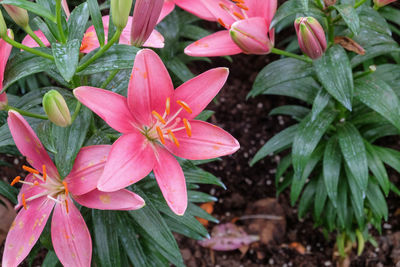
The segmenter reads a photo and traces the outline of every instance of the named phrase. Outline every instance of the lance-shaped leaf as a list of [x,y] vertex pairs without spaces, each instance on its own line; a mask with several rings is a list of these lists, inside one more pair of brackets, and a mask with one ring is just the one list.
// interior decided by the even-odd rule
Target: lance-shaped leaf
[[352,32],[353,34],[357,34],[360,29],[360,20],[356,11],[353,6],[354,5],[348,4],[343,4],[339,5],[333,5],[334,8],[338,11],[349,28]]
[[335,208],[337,204],[337,199],[338,185],[341,168],[342,157],[338,141],[336,136],[331,137],[327,144],[324,152],[323,165],[323,177],[326,190],[329,197],[332,202]]
[[327,91],[336,99],[341,103],[348,109],[351,110],[352,108],[352,100],[354,88],[353,81],[352,72],[350,62],[346,53],[344,49],[340,46],[334,45],[326,51],[326,53],[319,59],[313,61],[314,65],[314,69],[317,75],[319,80]]
[[74,40],[72,39],[82,40],[83,36],[85,32],[85,26],[89,18],[89,12],[88,5],[87,3],[83,3],[74,9],[71,14],[68,20],[68,40]]
[[368,142],[364,142],[367,151],[367,155],[368,165],[369,168],[373,174],[384,192],[386,196],[388,196],[390,189],[390,183],[388,175],[385,167],[382,161],[379,156],[375,151],[373,146]]
[[81,43],[79,39],[69,40],[66,44],[57,43],[53,44],[52,48],[53,54],[57,68],[62,76],[68,83],[72,78],[78,65],[80,48]]
[[365,191],[364,191],[360,188],[356,179],[350,170],[350,168],[345,165],[345,172],[347,177],[347,181],[351,192],[350,197],[351,202],[355,217],[360,227],[363,228],[365,220],[364,215],[364,205]]

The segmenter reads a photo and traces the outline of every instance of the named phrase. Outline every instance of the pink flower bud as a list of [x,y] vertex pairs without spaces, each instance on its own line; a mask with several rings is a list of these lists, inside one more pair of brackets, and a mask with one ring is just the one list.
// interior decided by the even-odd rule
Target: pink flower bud
[[311,17],[301,17],[295,20],[294,24],[298,38],[298,42],[301,50],[312,59],[316,59],[322,56],[326,49],[327,45],[325,34],[323,29],[319,22],[315,19]]
[[387,5],[391,3],[397,1],[395,0],[373,0],[375,6],[379,8]]
[[138,47],[141,47],[149,37],[157,23],[159,17],[165,0],[136,0],[134,9],[132,25],[131,32],[131,44]]
[[61,127],[68,127],[71,123],[71,118],[69,109],[62,95],[58,91],[54,90],[51,90],[45,94],[42,102],[43,108],[48,117],[50,121],[57,125]]
[[260,17],[254,17],[249,19],[241,20],[237,21],[232,24],[230,30],[230,35],[232,39],[240,48],[244,53],[249,54],[256,54],[261,55],[270,53],[270,52],[274,45],[273,36],[275,35],[273,30],[269,31],[268,26],[265,22],[265,19]]
[[6,11],[16,24],[23,28],[27,27],[29,22],[29,18],[28,14],[26,10],[16,6],[11,5],[3,4],[3,6]]
[[0,96],[0,110],[4,110],[5,108],[8,104],[8,99],[6,93],[4,92],[5,93],[1,93]]

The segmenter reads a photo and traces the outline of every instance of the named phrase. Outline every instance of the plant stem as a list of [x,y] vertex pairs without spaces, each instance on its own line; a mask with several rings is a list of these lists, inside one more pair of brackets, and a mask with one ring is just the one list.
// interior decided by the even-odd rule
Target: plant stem
[[66,42],[66,38],[64,34],[63,27],[62,29],[61,16],[61,0],[56,0],[56,12],[57,26],[60,34],[61,42],[64,43]]
[[100,88],[104,88],[109,84],[119,71],[118,69],[116,70],[111,71],[111,72],[107,79],[101,84]]
[[356,4],[355,2],[354,9],[356,9],[366,2],[368,0],[362,0],[358,1]]
[[368,75],[375,72],[376,71],[376,67],[375,65],[371,65],[368,70],[360,73],[358,73],[354,75],[354,79],[357,79]]
[[24,110],[19,109],[15,107],[9,106],[7,105],[5,108],[6,111],[12,110],[16,111],[22,115],[35,118],[46,120],[48,120],[48,118],[47,116],[34,113],[29,112]]
[[295,58],[303,61],[308,63],[312,63],[312,59],[308,58],[309,57],[302,56],[289,52],[275,48],[273,48],[271,49],[271,53],[272,53],[289,57]]
[[3,40],[15,47],[37,55],[51,60],[54,60],[54,57],[51,55],[29,47],[15,41],[7,36],[5,36],[4,35]]
[[77,101],[77,106],[76,104],[75,110],[71,118],[71,125],[77,117],[79,113],[80,109],[82,105],[81,106],[81,102]]
[[328,36],[329,46],[333,45],[334,43],[334,21],[331,16],[330,14],[328,17]]
[[33,31],[29,25],[26,25],[28,26],[24,28],[25,32],[35,40],[37,44],[41,47],[46,47],[45,45],[40,39]]
[[122,31],[121,29],[117,29],[114,35],[105,46],[101,47],[93,56],[77,68],[76,72],[78,73],[86,68],[97,59],[107,51],[114,43],[118,41]]

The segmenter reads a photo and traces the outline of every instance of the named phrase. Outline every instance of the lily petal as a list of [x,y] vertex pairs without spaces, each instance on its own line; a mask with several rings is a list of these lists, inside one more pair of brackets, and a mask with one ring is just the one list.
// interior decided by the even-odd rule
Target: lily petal
[[73,198],[80,204],[89,208],[99,209],[104,210],[134,210],[142,208],[145,204],[144,200],[138,195],[128,190],[124,189],[119,190],[114,192],[103,192],[96,189],[92,191],[83,195],[77,196]]
[[168,15],[174,10],[175,6],[174,1],[172,0],[165,0],[161,12],[160,16],[158,20],[157,24],[159,23]]
[[47,199],[46,196],[27,202],[27,209],[21,209],[11,226],[10,230],[9,230],[4,248],[4,252],[2,260],[2,266],[18,266],[29,253],[37,241],[45,226],[55,202]]
[[154,30],[153,30],[151,34],[147,40],[143,45],[145,47],[162,48],[164,47],[164,37],[158,31]]
[[92,244],[90,234],[88,229],[82,216],[70,198],[68,198],[68,213],[64,204],[57,204],[54,210],[52,219],[51,230],[52,243],[56,254],[61,263],[65,266],[70,266],[83,267],[90,266],[92,253]]
[[187,118],[190,119],[195,118],[212,100],[218,93],[221,89],[225,83],[229,74],[229,68],[220,67],[209,70],[197,76],[186,82],[180,86],[175,90],[174,97],[175,101],[173,101],[174,105],[177,106],[175,102],[178,100],[184,101],[191,108],[192,112],[191,114],[183,113],[188,115]]
[[[100,46],[96,33],[94,26],[90,26],[85,33],[82,40],[80,50],[81,53],[89,53],[93,50],[99,47],[101,47]],[[107,41],[107,35],[105,38],[106,38]]]
[[[39,47],[39,44],[30,36],[28,35],[23,39],[22,44],[29,47]],[[34,31],[34,32],[43,43],[46,46],[50,46],[50,42],[49,42],[44,34],[41,30],[36,30],[38,31]]]
[[82,86],[75,89],[73,92],[76,98],[86,106],[98,115],[114,129],[120,132],[125,133],[133,131],[134,127],[135,121],[129,110],[126,100],[126,98],[120,95],[113,92],[98,88],[86,86]]
[[4,72],[9,56],[12,49],[12,46],[6,42],[2,39],[0,39],[0,93],[2,90],[2,85],[4,76]]
[[106,192],[116,191],[136,182],[148,175],[154,166],[154,153],[150,145],[147,144],[147,140],[140,132],[136,131],[129,134],[126,134],[122,136],[113,144],[102,175],[97,186],[99,190]]
[[162,114],[164,114],[166,99],[173,94],[174,90],[172,82],[168,72],[162,61],[156,53],[149,49],[143,49],[136,54],[130,82],[128,89],[128,105],[134,117],[141,123],[145,125],[150,125],[153,120],[152,110]]
[[175,136],[179,141],[179,147],[168,140],[166,143],[168,150],[176,156],[192,160],[198,160],[209,159],[231,154],[238,150],[240,146],[237,140],[224,130],[216,126],[206,122],[195,120],[190,120],[192,137],[188,137],[186,131],[183,130],[175,132]]
[[[37,195],[45,191],[45,189],[39,186],[36,186],[27,184],[23,184],[19,193],[17,197],[18,201],[18,203],[15,207],[15,209],[18,209],[22,207],[23,206],[22,201],[22,194],[24,194],[25,198],[26,199],[27,199],[35,195]],[[29,174],[24,180],[24,181],[34,183],[32,182],[36,181],[40,184],[44,184],[43,183],[41,180],[34,178],[35,177],[31,174]]]
[[242,50],[235,44],[231,38],[228,30],[222,30],[224,31],[219,31],[203,38],[191,44],[185,48],[184,53],[190,56],[203,57],[223,56],[232,55],[242,53]]
[[66,177],[64,181],[67,182],[69,191],[75,195],[81,195],[89,192],[97,188],[98,181],[102,174],[109,153],[111,149],[111,145],[95,145],[82,148],[79,152],[77,156],[73,167],[69,175]]
[[52,177],[59,177],[58,172],[54,164],[47,153],[40,141],[32,129],[27,122],[18,112],[10,110],[8,113],[9,115],[7,119],[10,131],[13,137],[15,143],[21,154],[27,157],[27,161],[31,164],[31,166],[40,171],[42,170],[43,165],[45,165],[47,170],[48,175]]
[[175,214],[179,215],[183,215],[187,207],[187,195],[186,184],[184,174],[178,162],[172,154],[165,149],[161,147],[157,147],[157,159],[154,167],[154,171],[155,177],[163,195],[168,205]]
[[277,6],[277,0],[245,0],[245,4],[249,9],[247,13],[249,17],[264,17],[269,27],[271,21],[276,12]]

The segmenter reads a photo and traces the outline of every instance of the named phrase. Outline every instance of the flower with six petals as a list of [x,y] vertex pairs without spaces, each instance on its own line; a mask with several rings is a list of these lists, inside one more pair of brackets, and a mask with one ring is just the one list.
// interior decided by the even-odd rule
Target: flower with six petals
[[15,143],[22,155],[26,156],[28,161],[32,167],[23,166],[23,169],[30,173],[23,181],[19,175],[13,180],[12,185],[19,182],[24,184],[18,196],[18,204],[16,208],[21,208],[10,229],[6,240],[2,262],[2,266],[12,267],[18,266],[28,254],[39,238],[54,207],[51,224],[51,236],[54,249],[59,259],[64,266],[90,266],[92,250],[92,244],[89,231],[82,216],[72,200],[73,199],[81,205],[91,208],[101,209],[132,210],[141,208],[144,204],[143,198],[125,189],[114,192],[102,192],[96,189],[97,183],[106,162],[111,146],[107,145],[90,146],[82,148],[75,159],[75,163],[69,175],[62,181],[55,166],[36,135],[23,117],[15,111],[9,111],[8,124]]
[[206,122],[194,119],[217,94],[224,84],[228,75],[228,68],[218,68],[212,69],[188,81],[174,90],[171,79],[160,58],[151,50],[145,49],[138,52],[136,56],[129,85],[127,98],[112,92],[102,89],[84,86],[75,89],[74,94],[76,98],[102,118],[113,128],[123,134],[113,145],[103,173],[98,183],[98,189],[104,191],[115,191],[134,183],[145,177],[152,169],[163,195],[171,209],[178,215],[184,214],[187,206],[187,194],[184,174],[178,162],[173,155],[192,160],[208,159],[230,154],[239,149],[238,141],[222,129]]

